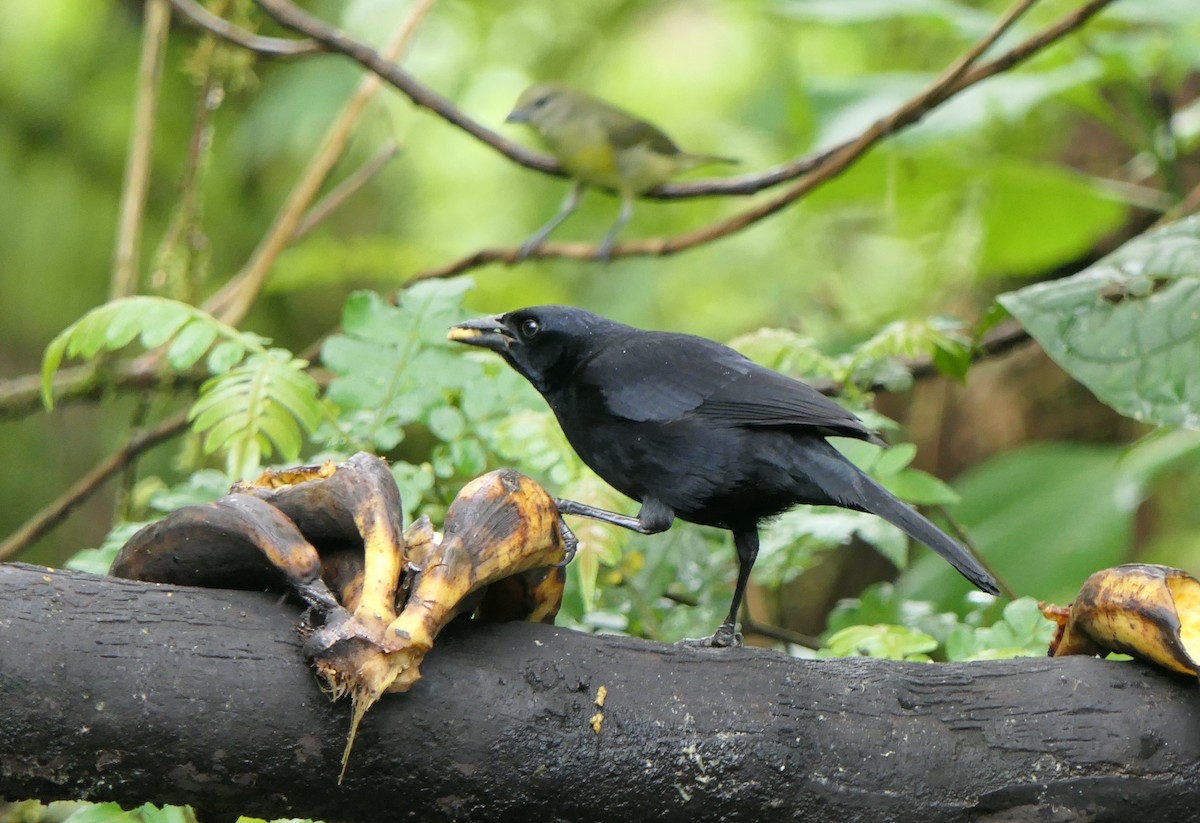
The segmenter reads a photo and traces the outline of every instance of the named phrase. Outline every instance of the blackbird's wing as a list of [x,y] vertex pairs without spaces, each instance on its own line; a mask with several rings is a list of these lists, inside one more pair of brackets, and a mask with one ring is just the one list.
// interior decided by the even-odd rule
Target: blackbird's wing
[[872,441],[876,437],[856,416],[808,385],[757,364],[732,349],[710,340],[688,335],[646,332],[614,340],[589,360],[579,377],[597,389],[609,413],[638,422],[669,422],[689,413],[720,426],[806,426],[826,432]]
[[853,414],[807,384],[751,362],[748,373],[715,391],[695,412],[708,419],[729,421],[742,426],[804,426],[816,428],[824,434],[834,434],[880,443],[878,436]]

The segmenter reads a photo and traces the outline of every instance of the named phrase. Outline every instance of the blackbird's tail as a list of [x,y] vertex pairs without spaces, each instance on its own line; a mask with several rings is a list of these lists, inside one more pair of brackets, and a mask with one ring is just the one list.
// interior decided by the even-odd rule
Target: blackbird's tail
[[911,507],[901,501],[856,467],[830,444],[821,440],[827,451],[819,448],[810,450],[808,456],[819,464],[809,477],[819,477],[821,487],[835,505],[872,513],[895,525],[915,540],[929,547],[945,559],[958,571],[982,591],[995,595],[1000,594],[998,583],[970,550],[960,544]]
[[874,480],[868,477],[869,484],[874,487],[866,496],[864,508],[898,527],[911,537],[927,546],[944,558],[958,571],[981,590],[994,595],[1000,594],[998,583],[970,550],[953,539],[914,509],[904,503],[876,484]]

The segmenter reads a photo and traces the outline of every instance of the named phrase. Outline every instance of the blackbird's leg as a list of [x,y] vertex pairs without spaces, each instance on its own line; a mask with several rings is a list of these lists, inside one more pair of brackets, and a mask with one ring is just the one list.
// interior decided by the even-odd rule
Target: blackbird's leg
[[679,645],[725,648],[730,647],[740,647],[744,644],[742,635],[736,631],[736,624],[752,567],[756,559],[759,547],[759,537],[756,524],[746,528],[733,529],[735,546],[738,554],[739,568],[737,580],[729,614],[727,618],[710,638],[691,639],[680,641]]
[[636,518],[565,499],[556,499],[555,503],[561,515],[577,515],[618,526],[646,535],[660,533],[669,529],[674,519],[674,513],[667,506],[652,498],[645,498],[640,511]]
[[759,537],[757,527],[753,526],[747,529],[734,530],[734,539],[739,561],[739,570],[733,598],[729,614],[725,622],[717,629],[712,638],[712,646],[717,647],[739,647],[743,645],[743,638],[736,630],[736,624],[752,567],[756,559],[759,548]]
[[584,188],[582,184],[575,183],[561,206],[560,211],[521,246],[517,257],[519,261],[528,258],[547,238],[561,224],[576,210],[581,200]]
[[604,238],[597,252],[597,259],[607,262],[611,258],[611,254],[617,238],[619,234],[631,218],[633,210],[633,196],[628,193],[623,193],[621,206],[617,219]]

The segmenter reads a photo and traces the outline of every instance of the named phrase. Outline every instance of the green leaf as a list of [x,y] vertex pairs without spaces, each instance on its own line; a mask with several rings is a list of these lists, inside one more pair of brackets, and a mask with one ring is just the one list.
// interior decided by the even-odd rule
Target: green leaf
[[831,377],[835,374],[834,361],[818,348],[813,340],[786,329],[763,328],[730,340],[729,345],[751,359],[772,369],[801,378]]
[[964,382],[973,359],[973,354],[971,346],[940,342],[934,345],[932,353],[932,361],[938,372],[960,382]]
[[428,418],[428,424],[432,433],[442,441],[452,441],[461,437],[466,429],[466,421],[461,411],[454,407],[448,406],[443,406],[433,409]]
[[880,478],[886,478],[897,474],[910,464],[917,454],[917,446],[912,443],[900,443],[882,451],[875,463],[873,473]]
[[42,381],[41,396],[44,407],[49,411],[53,410],[54,405],[53,388],[53,376],[63,360],[68,339],[60,335],[50,343],[44,353],[41,372]]
[[139,343],[146,348],[154,348],[170,340],[193,316],[190,306],[172,302],[148,304],[141,310],[142,330]]
[[[1064,603],[1073,599],[1083,581],[1095,570],[1127,561],[1132,544],[1133,516],[1142,495],[1143,480],[1122,466],[1120,448],[1040,444],[1002,454],[971,470],[954,483],[963,501],[951,510],[985,557],[991,558],[1001,576],[1020,594]],[[927,551],[896,581],[897,588],[903,595],[946,605],[956,601],[973,588],[942,559]]]
[[919,470],[909,468],[893,476],[881,479],[881,483],[896,496],[905,501],[918,505],[951,505],[959,502],[960,497],[952,488],[935,476]]
[[1059,365],[1114,409],[1135,419],[1159,424],[1200,428],[1200,314],[1200,214],[1135,239],[1077,275],[1002,295],[999,299]]
[[183,327],[168,349],[166,358],[172,367],[178,370],[184,370],[195,364],[207,351],[217,338],[219,330],[210,324],[193,320]]
[[232,365],[234,352],[257,351],[264,351],[264,341],[256,335],[241,332],[215,319],[200,309],[180,302],[149,296],[136,296],[111,301],[90,311],[52,340],[43,355],[42,374],[42,399],[48,410],[53,408],[53,376],[65,357],[92,357],[102,350],[114,351],[124,347],[138,337],[145,346],[157,346],[174,337],[175,341],[167,353],[168,362],[176,369],[188,368],[198,360],[219,336],[228,341],[217,360],[218,364]]
[[848,544],[855,537],[869,543],[901,569],[907,564],[908,541],[899,529],[873,515],[839,508],[814,506],[796,508],[779,515],[762,529],[759,557],[755,567],[760,583],[777,584],[788,582],[811,565],[816,552]]
[[114,351],[124,347],[138,337],[143,327],[143,318],[131,311],[115,313],[104,330],[103,346],[106,350]]
[[928,654],[938,647],[937,639],[905,626],[880,624],[852,626],[835,633],[828,639],[826,648],[820,650],[819,657],[841,657],[864,656],[896,660],[929,660]]
[[210,353],[206,364],[209,372],[213,374],[221,374],[227,372],[241,362],[246,354],[246,348],[241,342],[234,340],[226,340],[214,346]]
[[1005,659],[1021,656],[1044,656],[1056,629],[1053,622],[1043,616],[1035,598],[1024,597],[1013,601],[1005,606],[1002,619],[987,627],[958,626],[945,641],[947,659],[953,661],[991,659]]
[[242,478],[257,469],[262,458],[277,452],[285,462],[297,460],[303,443],[302,429],[312,432],[322,417],[315,381],[303,371],[304,361],[292,358],[283,350],[273,350],[265,354],[252,356],[241,367],[207,381],[201,388],[200,396],[188,414],[195,431],[204,435],[203,448],[206,453],[225,451],[229,475]]

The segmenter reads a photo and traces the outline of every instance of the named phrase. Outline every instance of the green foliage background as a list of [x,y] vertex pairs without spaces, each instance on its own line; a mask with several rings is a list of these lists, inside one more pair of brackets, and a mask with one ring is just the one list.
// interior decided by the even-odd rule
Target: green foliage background
[[[360,287],[387,292],[418,272],[484,246],[515,244],[553,212],[566,184],[510,164],[481,144],[390,92],[374,105],[337,173],[342,177],[390,137],[404,150],[373,183],[282,257],[238,344],[223,332],[177,343],[178,365],[207,355],[227,389],[194,412],[206,435],[173,459],[163,449],[147,461],[121,503],[126,516],[144,517],[151,489],[170,486],[206,465],[241,474],[279,448],[287,456],[368,448],[402,459],[407,508],[438,505],[462,478],[503,458],[613,504],[621,503],[565,455],[533,394],[496,364],[431,342],[456,315],[540,302],[573,302],[630,322],[727,338],[773,366],[849,382],[853,406],[868,400],[854,389],[876,379],[905,388],[893,357],[933,352],[953,373],[963,371],[962,347],[994,296],[1085,256],[1149,205],[1168,206],[1194,177],[1200,110],[1190,89],[1200,57],[1200,12],[1190,4],[1160,0],[1111,7],[1081,34],[950,102],[874,151],[812,197],[726,240],[675,257],[621,261],[605,268],[564,260],[479,270],[470,284],[412,292],[394,309]],[[405,67],[472,115],[499,128],[518,91],[535,78],[565,78],[653,118],[686,147],[739,156],[745,170],[762,169],[853,135],[924,85],[994,21],[1004,4],[765,2],[715,3],[529,2],[442,2],[422,25]],[[0,127],[0,245],[4,374],[28,374],[49,339],[104,300],[133,99],[140,21],[136,4],[111,2],[84,11],[70,2],[16,0],[0,11],[0,99],[9,115]],[[164,75],[142,257],[149,291],[190,301],[214,291],[245,259],[360,72],[338,57],[269,62],[221,48],[207,65],[195,31],[174,28]],[[1029,439],[1061,441],[1023,448],[1013,439],[981,449],[1008,451],[989,460],[927,459],[918,444],[859,458],[916,503],[955,503],[955,496],[907,466],[958,476],[955,513],[1018,590],[1042,597],[1067,597],[1086,570],[1136,555],[1189,558],[1197,523],[1181,500],[1196,487],[1192,437],[1180,432],[1171,451],[1152,441],[1130,458],[1127,447],[1149,429],[1106,421],[1088,431],[1090,399],[1076,391],[1050,434],[1028,425]],[[9,530],[120,441],[130,419],[130,397],[0,422],[9,464],[0,529]],[[340,322],[343,329],[321,348],[326,367],[339,374],[318,414],[311,385],[293,385],[294,408],[264,422],[252,449],[231,456],[224,437],[246,426],[218,401],[253,385],[228,370],[274,363],[240,359],[269,337],[281,352],[300,351]],[[201,66],[212,66],[221,92],[201,170],[198,218],[183,249],[163,243],[177,210]],[[1131,379],[1107,393],[1050,345],[1049,352],[1107,403],[1142,420],[1191,425],[1181,354],[1140,383],[1176,387],[1136,405]],[[807,514],[778,523],[759,576],[781,585],[812,563],[812,551],[872,526],[845,522],[810,545]],[[679,233],[741,209],[741,198],[639,202],[629,236]],[[314,4],[311,9],[377,46],[408,10],[404,4]],[[56,563],[103,535],[112,500],[99,500],[23,558]],[[1049,299],[1076,306],[1053,282],[1002,301],[1041,338],[1053,332]],[[949,603],[966,589],[924,556],[900,581],[901,592]],[[107,336],[66,354],[116,348],[138,334],[165,335],[131,307],[114,328],[113,309],[100,318]],[[594,241],[612,218],[613,200],[595,192],[559,236]],[[1060,0],[1039,4],[1000,48],[1074,6]],[[623,538],[595,536],[613,580],[652,573],[618,569]],[[1196,254],[1167,250],[1172,278],[1188,289]],[[679,557],[721,545],[707,537],[680,537]],[[1157,528],[1134,539],[1134,521],[1151,500]],[[908,550],[886,533],[872,540],[901,565]],[[1177,100],[1168,143],[1155,94]],[[247,2],[226,11],[251,25],[262,24]],[[181,405],[180,397],[153,398],[151,417]],[[671,556],[676,540],[659,537],[653,554]],[[1154,316],[1128,328],[1164,327]],[[1113,341],[1111,328],[1097,327],[1096,340]]]
[[[407,514],[429,513],[436,522],[462,481],[500,463],[519,466],[565,497],[632,510],[573,457],[537,395],[494,357],[445,344],[445,327],[468,315],[551,301],[580,305],[631,323],[722,338],[776,369],[845,384],[845,401],[860,411],[877,400],[893,450],[848,444],[847,453],[908,501],[945,507],[1018,594],[1067,601],[1091,571],[1135,558],[1200,570],[1200,464],[1197,282],[1200,278],[1200,218],[1185,219],[1102,256],[1200,183],[1200,4],[1185,0],[1114,3],[1086,28],[1019,68],[982,83],[881,145],[811,197],[731,237],[670,258],[620,260],[606,267],[575,261],[538,261],[415,286],[384,300],[413,275],[484,247],[517,245],[556,210],[565,182],[523,169],[391,91],[375,101],[334,176],[343,179],[389,138],[403,150],[374,181],[279,259],[264,295],[236,330],[187,308],[218,289],[246,260],[361,72],[337,56],[277,62],[203,44],[194,29],[172,28],[160,102],[141,263],[143,297],[105,306],[138,66],[141,3],[8,0],[0,8],[0,444],[8,470],[0,474],[0,535],[7,534],[125,439],[132,423],[191,407],[194,431],[179,448],[162,448],[18,560],[58,564],[90,545],[73,563],[99,571],[136,524],[222,493],[231,479],[272,461],[316,460],[368,449],[393,459]],[[442,0],[420,27],[404,67],[479,120],[532,145],[529,134],[501,124],[521,88],[554,77],[589,89],[655,121],[687,148],[742,158],[741,172],[763,169],[853,136],[918,91],[996,21],[1004,2],[757,0],[694,2]],[[1006,605],[967,594],[968,585],[924,549],[914,552],[879,520],[839,510],[797,510],[778,519],[764,537],[755,608],[777,622],[826,633],[823,653],[959,660],[1042,650],[1046,631],[1029,598]],[[734,563],[724,534],[691,527],[644,539],[581,523],[585,549],[572,567],[564,619],[574,625],[671,639],[712,629],[726,602]],[[170,342],[172,366],[203,365],[212,376],[196,406],[184,391],[113,397],[32,415],[4,407],[4,390],[65,356],[119,363],[128,345]],[[627,238],[680,234],[745,208],[743,197],[639,202]],[[328,0],[306,8],[378,47],[401,21],[409,4]],[[968,369],[970,343],[1009,311],[1055,362],[1027,353]],[[201,145],[194,209],[180,203],[204,67],[211,71],[212,138]],[[613,218],[616,202],[595,192],[555,237],[596,242]],[[1079,3],[1044,0],[997,47],[1009,46]],[[899,358],[929,356],[947,376],[913,382]],[[249,1],[234,0],[224,13],[252,27],[263,23]],[[304,366],[316,357],[330,380],[323,393]],[[873,548],[827,552],[854,539]],[[899,393],[872,397],[877,382]]]

